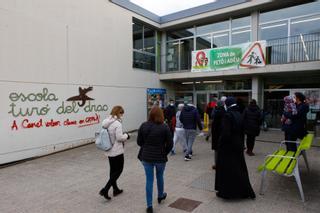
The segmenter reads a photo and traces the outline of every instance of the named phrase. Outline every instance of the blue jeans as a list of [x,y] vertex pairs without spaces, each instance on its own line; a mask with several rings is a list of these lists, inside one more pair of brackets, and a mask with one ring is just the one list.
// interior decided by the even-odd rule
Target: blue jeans
[[187,147],[187,151],[186,155],[188,155],[192,153],[192,147],[196,137],[197,132],[195,131],[197,130],[191,129],[185,129],[186,143]]
[[154,168],[156,168],[157,187],[158,191],[158,198],[163,197],[164,187],[164,180],[163,176],[165,168],[166,163],[150,163],[142,161],[142,165],[143,164],[146,176],[146,195],[147,207],[152,207],[153,193],[154,172]]

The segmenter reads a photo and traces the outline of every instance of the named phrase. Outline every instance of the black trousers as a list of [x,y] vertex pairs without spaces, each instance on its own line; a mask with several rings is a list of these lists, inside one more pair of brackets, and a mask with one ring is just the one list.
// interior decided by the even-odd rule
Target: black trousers
[[124,155],[123,154],[113,157],[107,157],[109,158],[110,170],[110,176],[108,181],[105,187],[106,192],[108,192],[112,185],[114,191],[115,190],[119,190],[118,186],[117,185],[117,180],[120,176],[123,170],[124,162]]
[[[293,152],[297,151],[297,144],[293,143],[286,142],[285,144],[286,144],[287,151],[295,151]],[[297,136],[291,135],[293,134],[287,134],[289,133],[285,132],[285,140],[292,141],[296,141],[298,139]]]
[[246,142],[247,148],[247,152],[252,152],[254,147],[255,141],[255,136],[253,135],[248,135],[247,133]]

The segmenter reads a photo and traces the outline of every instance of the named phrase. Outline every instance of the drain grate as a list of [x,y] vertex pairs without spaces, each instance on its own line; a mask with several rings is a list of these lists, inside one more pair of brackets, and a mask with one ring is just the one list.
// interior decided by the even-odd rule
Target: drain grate
[[181,210],[188,211],[186,212],[191,212],[201,204],[202,202],[189,199],[185,198],[180,198],[176,200],[176,201],[169,205],[169,207],[175,208]]
[[215,182],[215,173],[205,173],[193,181],[190,186],[194,188],[208,191],[215,192],[214,188]]

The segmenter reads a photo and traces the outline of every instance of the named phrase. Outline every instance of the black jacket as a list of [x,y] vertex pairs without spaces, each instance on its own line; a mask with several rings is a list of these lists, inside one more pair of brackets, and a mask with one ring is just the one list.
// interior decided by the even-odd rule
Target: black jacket
[[171,122],[172,118],[175,117],[176,113],[176,107],[174,106],[168,105],[165,109],[165,115],[164,113],[165,119],[168,121],[166,122]]
[[181,113],[179,118],[182,124],[184,129],[192,129],[196,130],[197,126],[198,126],[199,129],[202,130],[202,126],[199,113],[198,112],[196,108],[188,105],[184,107]]
[[251,135],[254,136],[258,136],[260,133],[260,128],[262,120],[262,116],[261,111],[259,107],[255,105],[249,105],[244,111],[243,115],[244,123],[244,130],[245,134]]
[[138,132],[137,143],[141,148],[140,149],[138,157],[141,161],[152,163],[164,163],[168,161],[167,155],[171,150],[173,146],[173,142],[171,134],[169,127],[165,124],[156,124],[150,121],[143,123],[140,127]]

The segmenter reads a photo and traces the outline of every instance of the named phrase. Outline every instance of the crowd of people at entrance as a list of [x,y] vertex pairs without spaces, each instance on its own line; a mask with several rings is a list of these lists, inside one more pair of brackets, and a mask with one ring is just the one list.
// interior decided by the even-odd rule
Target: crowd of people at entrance
[[[215,103],[210,111],[211,117],[211,147],[214,152],[214,164],[212,168],[215,172],[215,188],[217,196],[224,199],[230,199],[255,198],[255,193],[250,183],[248,170],[245,159],[244,152],[249,156],[255,156],[253,151],[255,142],[255,138],[259,135],[262,122],[263,113],[257,105],[256,100],[252,99],[247,107],[245,107],[233,97],[227,97],[223,96]],[[152,202],[153,198],[154,169],[156,172],[156,179],[158,192],[158,196],[157,200],[159,204],[166,199],[167,194],[164,190],[164,175],[168,154],[175,155],[177,143],[182,146],[185,161],[190,161],[193,156],[193,144],[198,133],[197,128],[202,132],[203,126],[197,108],[191,103],[179,104],[176,109],[173,99],[163,111],[159,106],[154,106],[150,111],[148,120],[141,125],[138,131],[137,142],[139,149],[138,157],[144,169],[146,178],[146,193],[147,213],[153,212]],[[122,131],[122,118],[124,111],[120,105],[113,108],[110,116],[103,121],[103,127],[108,129],[113,146],[111,150],[106,152],[109,159],[110,167],[110,177],[105,187],[101,189],[100,194],[110,201],[111,197],[108,194],[109,189],[113,187],[113,195],[116,196],[124,191],[117,186],[117,180],[122,173],[124,161],[124,143],[131,135]],[[288,96],[284,97],[284,107],[283,114],[281,118],[282,128],[285,134],[285,139],[291,141],[301,139],[307,134],[306,125],[306,118],[309,108],[302,93],[297,92],[294,96]],[[297,148],[295,143],[287,143],[287,150],[296,151]]]

